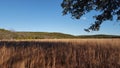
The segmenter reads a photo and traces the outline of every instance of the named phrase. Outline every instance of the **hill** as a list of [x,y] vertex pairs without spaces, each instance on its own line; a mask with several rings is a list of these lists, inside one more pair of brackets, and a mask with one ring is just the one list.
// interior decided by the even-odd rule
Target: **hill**
[[43,32],[15,32],[3,29],[0,29],[0,39],[55,39],[68,38],[75,38],[75,36],[67,34],[59,33],[57,33],[53,32],[55,33]]
[[0,29],[0,39],[11,39],[15,38],[16,35],[17,37],[16,33],[8,30],[2,29]]
[[120,36],[112,35],[102,35],[104,34],[98,35],[86,35],[76,36],[67,34],[52,32],[54,33],[46,32],[16,32],[3,29],[0,29],[0,39],[69,39],[73,38],[71,39],[76,38],[74,39],[83,38],[120,38]]
[[109,35],[100,34],[96,35],[86,35],[76,36],[79,38],[120,38],[120,36],[116,35]]
[[20,39],[18,38],[23,39],[54,39],[67,38],[74,38],[76,37],[68,34],[59,33],[55,33],[43,32],[17,32],[15,33],[19,36],[16,38]]

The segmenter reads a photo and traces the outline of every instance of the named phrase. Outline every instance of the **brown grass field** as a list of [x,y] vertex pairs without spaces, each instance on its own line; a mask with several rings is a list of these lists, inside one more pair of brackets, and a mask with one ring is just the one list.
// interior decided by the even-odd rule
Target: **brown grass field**
[[120,68],[120,39],[42,39],[44,40],[40,39],[42,40],[13,40],[9,41],[5,40],[4,41],[0,41],[0,68]]

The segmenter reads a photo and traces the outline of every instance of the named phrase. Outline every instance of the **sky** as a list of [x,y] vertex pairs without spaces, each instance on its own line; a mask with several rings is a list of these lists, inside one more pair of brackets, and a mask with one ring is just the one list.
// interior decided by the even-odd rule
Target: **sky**
[[86,35],[103,34],[116,35],[120,35],[120,20],[118,23],[116,20],[112,21],[108,21],[104,22],[101,26],[100,31],[93,31],[89,33],[84,31],[84,29],[89,27],[95,21],[92,16],[97,14],[97,12],[93,11],[92,11],[81,17],[82,18],[78,20],[74,19],[71,18],[70,14],[63,16],[62,13],[62,8],[61,6],[62,0],[0,0],[0,28],[2,28],[15,31],[21,31],[42,32],[57,32],[69,34],[76,35]]

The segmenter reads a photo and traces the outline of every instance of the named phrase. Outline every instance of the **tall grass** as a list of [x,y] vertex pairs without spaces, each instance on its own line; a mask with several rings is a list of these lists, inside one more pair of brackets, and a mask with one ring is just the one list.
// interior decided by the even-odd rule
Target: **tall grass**
[[75,40],[65,39],[64,40],[62,39],[57,40],[55,39],[53,40],[51,39],[47,40],[28,40],[30,41],[26,40],[16,41],[17,40],[11,41],[0,41],[0,68],[120,68],[120,39],[73,39]]

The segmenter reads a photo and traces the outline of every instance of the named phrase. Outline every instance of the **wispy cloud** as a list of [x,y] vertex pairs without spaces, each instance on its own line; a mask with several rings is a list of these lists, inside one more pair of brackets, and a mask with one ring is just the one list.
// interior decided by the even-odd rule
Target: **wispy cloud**
[[87,20],[87,18],[85,17],[80,18],[83,20]]

